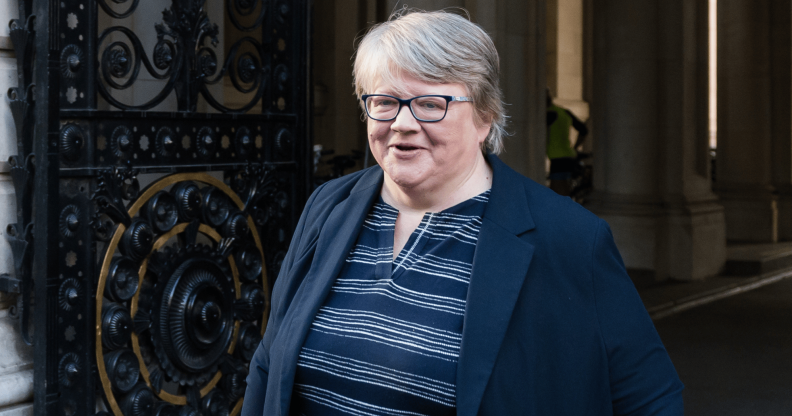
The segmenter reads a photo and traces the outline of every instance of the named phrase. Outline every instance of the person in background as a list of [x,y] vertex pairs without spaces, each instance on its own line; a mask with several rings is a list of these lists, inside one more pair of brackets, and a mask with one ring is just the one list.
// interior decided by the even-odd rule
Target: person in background
[[251,362],[242,416],[428,415],[433,416],[505,415],[682,416],[682,384],[624,267],[607,223],[576,203],[515,172],[495,155],[502,150],[506,116],[499,81],[499,56],[488,33],[457,13],[412,11],[401,13],[372,28],[359,44],[354,61],[355,90],[365,114],[369,144],[377,165],[321,184],[308,200],[273,288],[271,313],[264,336]]
[[[547,137],[546,154],[550,161],[550,188],[560,195],[569,197],[571,190],[571,179],[574,173],[579,167],[577,156],[577,149],[582,145],[588,132],[586,125],[569,110],[554,104],[549,89],[546,89],[547,111]],[[571,126],[578,131],[578,136],[573,147],[569,139]]]

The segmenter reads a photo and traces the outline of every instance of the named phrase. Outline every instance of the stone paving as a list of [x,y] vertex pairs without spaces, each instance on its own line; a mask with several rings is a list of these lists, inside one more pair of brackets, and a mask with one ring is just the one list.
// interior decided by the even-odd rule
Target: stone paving
[[685,415],[692,416],[792,415],[792,279],[785,279],[746,292],[715,301],[656,320],[655,325],[684,384]]

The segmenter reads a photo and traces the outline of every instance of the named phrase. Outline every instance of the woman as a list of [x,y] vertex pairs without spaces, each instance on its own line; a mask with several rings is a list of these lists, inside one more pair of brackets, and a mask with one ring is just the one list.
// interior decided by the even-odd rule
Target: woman
[[306,205],[274,289],[269,326],[251,364],[243,415],[454,415],[612,415],[682,415],[681,383],[623,266],[607,224],[573,202],[514,172],[495,156],[502,148],[505,117],[498,81],[498,55],[490,38],[480,27],[453,13],[414,11],[374,27],[360,43],[354,65],[356,92],[367,115],[368,140],[378,166],[329,182],[316,190]]

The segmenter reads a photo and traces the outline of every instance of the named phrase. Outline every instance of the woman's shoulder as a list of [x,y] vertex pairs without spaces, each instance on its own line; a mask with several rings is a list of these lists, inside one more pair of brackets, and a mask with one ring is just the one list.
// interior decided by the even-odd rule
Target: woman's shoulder
[[333,208],[345,200],[353,193],[369,190],[375,186],[381,186],[383,173],[380,166],[376,165],[338,178],[336,178],[322,184],[316,188],[308,200],[305,207],[306,213],[311,218],[318,218],[323,219],[331,212]]
[[497,157],[490,155],[490,162],[493,167],[496,178],[494,184],[498,184],[500,193],[504,191],[509,194],[509,203],[517,203],[513,201],[522,201],[522,197],[518,198],[514,193],[521,191],[525,194],[525,212],[520,211],[520,215],[529,215],[537,228],[543,228],[543,224],[551,224],[553,229],[566,228],[576,229],[579,231],[581,226],[597,227],[601,220],[590,211],[568,197],[561,196],[549,188],[515,171]]
[[536,215],[544,215],[554,217],[563,217],[570,220],[576,220],[586,222],[598,222],[599,218],[589,210],[567,196],[561,196],[546,186],[540,184],[526,177],[523,183],[528,199],[529,206],[532,212]]
[[545,186],[515,171],[498,159],[490,157],[494,172],[493,185],[493,197],[489,200],[500,205],[497,209],[493,209],[490,219],[496,223],[508,226],[523,239],[541,250],[558,254],[563,253],[573,256],[592,251],[602,228],[607,228],[606,223],[590,211],[568,197],[561,196]]

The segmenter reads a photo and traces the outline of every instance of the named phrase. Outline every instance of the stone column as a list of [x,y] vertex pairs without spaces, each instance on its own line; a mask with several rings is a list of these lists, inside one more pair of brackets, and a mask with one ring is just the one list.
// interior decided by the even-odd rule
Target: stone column
[[[727,238],[731,241],[754,242],[776,242],[778,237],[778,219],[777,198],[773,181],[773,131],[778,125],[774,124],[774,102],[769,98],[776,94],[790,95],[788,78],[786,91],[775,92],[774,80],[784,82],[773,76],[771,69],[771,5],[774,0],[732,0],[718,3],[718,138],[717,171],[715,187],[726,210]],[[789,110],[786,115],[788,124]]]
[[707,103],[706,1],[666,0],[636,2],[628,0],[594,0],[593,92],[592,116],[596,121],[594,196],[590,208],[611,225],[618,246],[628,268],[654,270],[657,279],[698,280],[717,274],[725,261],[725,234],[722,209],[710,191],[706,141]]
[[659,0],[658,55],[658,94],[659,158],[661,172],[659,187],[664,212],[658,227],[658,244],[655,256],[655,270],[658,277],[685,280],[700,279],[718,274],[726,259],[726,233],[723,209],[712,190],[708,137],[709,84],[708,79],[708,0]]
[[642,269],[654,269],[654,255],[656,247],[656,224],[661,212],[657,184],[658,161],[656,157],[657,129],[657,48],[656,39],[657,23],[655,2],[634,2],[627,0],[594,0],[594,40],[593,61],[594,65],[592,115],[597,125],[597,140],[594,145],[594,191],[590,209],[608,221],[627,267]]
[[[315,2],[313,11],[312,80],[314,87],[314,115],[313,119],[314,143],[322,145],[325,150],[333,149],[336,155],[350,154],[353,150],[362,151],[366,150],[366,127],[361,118],[362,111],[354,95],[354,88],[352,84],[353,55],[356,37],[363,34],[369,23],[373,23],[378,13],[371,1],[361,0],[330,0]],[[320,173],[330,173],[328,166],[320,167]],[[369,166],[376,163],[370,158]],[[359,167],[364,165],[360,160]]]
[[546,10],[545,0],[466,0],[464,6],[470,11],[474,21],[482,26],[493,38],[499,53],[501,68],[500,85],[505,94],[506,109],[510,118],[507,129],[512,135],[505,140],[505,152],[501,155],[502,159],[517,171],[541,183],[545,182],[546,111],[545,96],[546,81],[545,64],[545,32]]
[[772,0],[770,6],[770,40],[771,102],[772,121],[771,125],[772,155],[772,183],[778,194],[777,208],[778,212],[778,239],[784,241],[792,241],[792,122],[790,118],[792,111],[792,0]]

